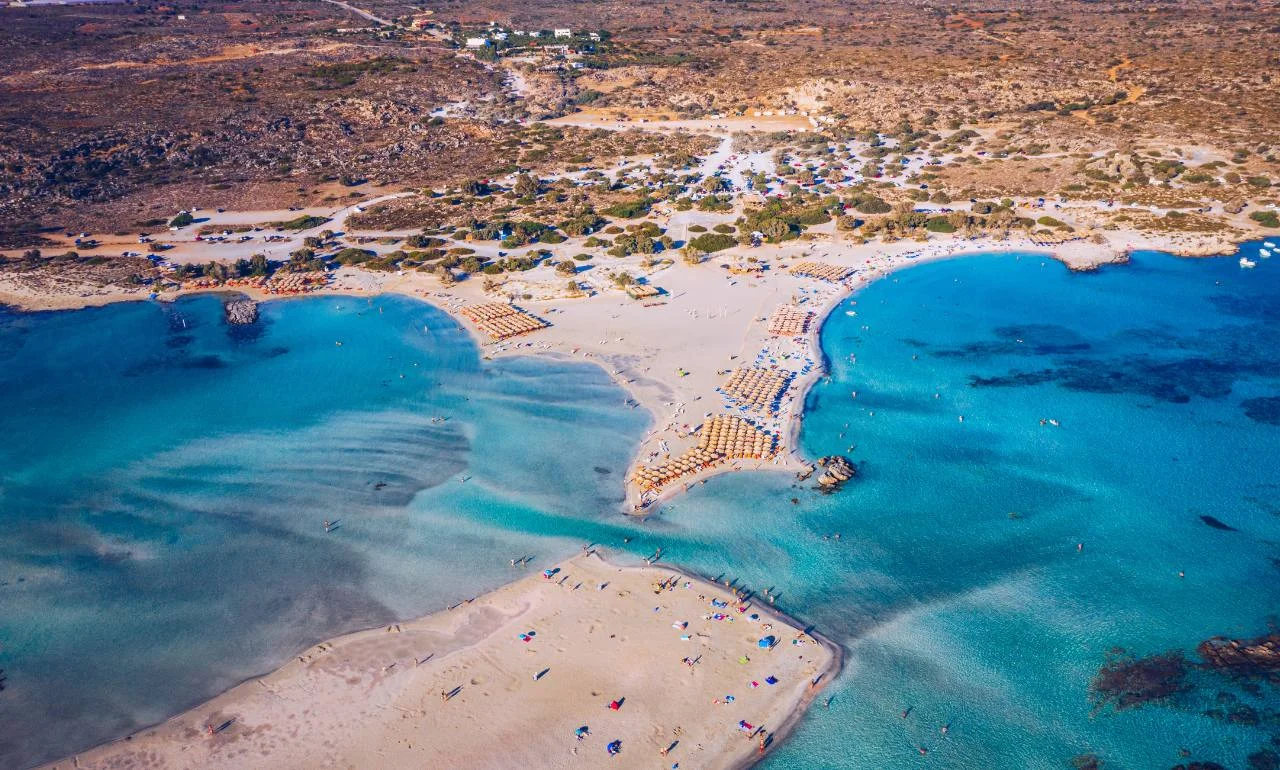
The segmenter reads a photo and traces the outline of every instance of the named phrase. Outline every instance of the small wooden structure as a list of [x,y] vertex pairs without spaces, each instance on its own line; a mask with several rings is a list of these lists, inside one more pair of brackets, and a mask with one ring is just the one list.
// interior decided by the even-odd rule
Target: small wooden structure
[[632,299],[637,300],[649,299],[661,295],[661,288],[646,284],[635,284],[627,288],[626,292]]

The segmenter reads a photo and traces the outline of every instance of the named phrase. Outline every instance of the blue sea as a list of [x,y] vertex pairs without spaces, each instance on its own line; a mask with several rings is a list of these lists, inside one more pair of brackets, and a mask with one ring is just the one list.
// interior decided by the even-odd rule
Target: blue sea
[[801,441],[806,455],[845,454],[859,462],[860,478],[832,496],[776,472],[717,477],[641,522],[620,515],[622,474],[650,420],[596,366],[531,358],[484,361],[464,331],[441,312],[407,298],[315,298],[266,303],[258,325],[227,328],[216,297],[55,313],[0,315],[0,670],[0,766],[26,767],[123,734],[188,707],[330,635],[426,613],[514,578],[509,559],[527,554],[548,563],[595,541],[642,556],[660,544],[672,563],[774,589],[779,604],[847,648],[846,668],[792,735],[765,760],[768,768],[1063,768],[1090,754],[1110,768],[1166,768],[1195,759],[1250,770],[1248,757],[1280,737],[1280,689],[1196,674],[1183,697],[1127,710],[1097,704],[1089,686],[1109,654],[1186,653],[1214,634],[1248,637],[1266,633],[1280,606],[1280,261],[1241,271],[1234,258],[1187,260],[1141,252],[1129,264],[1080,275],[1034,254],[987,254],[911,267],[868,287],[833,313],[821,335],[832,377],[811,391]]

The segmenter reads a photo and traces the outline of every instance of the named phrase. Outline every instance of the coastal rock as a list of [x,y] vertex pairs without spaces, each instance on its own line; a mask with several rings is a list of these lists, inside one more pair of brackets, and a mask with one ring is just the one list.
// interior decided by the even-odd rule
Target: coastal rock
[[1111,705],[1116,711],[1142,706],[1148,703],[1168,701],[1188,691],[1191,686],[1187,683],[1188,663],[1180,651],[1172,651],[1167,653],[1140,658],[1121,654],[1110,656],[1091,684],[1091,697],[1097,710]]
[[228,301],[224,306],[224,312],[227,323],[234,325],[250,325],[258,320],[258,306],[256,302],[246,298]]
[[1280,679],[1280,631],[1250,640],[1236,640],[1218,637],[1202,641],[1196,650],[1207,666],[1236,676]]
[[818,479],[818,483],[821,487],[834,490],[853,478],[856,474],[856,470],[852,463],[846,458],[841,456],[828,456],[819,459],[817,464],[825,470]]

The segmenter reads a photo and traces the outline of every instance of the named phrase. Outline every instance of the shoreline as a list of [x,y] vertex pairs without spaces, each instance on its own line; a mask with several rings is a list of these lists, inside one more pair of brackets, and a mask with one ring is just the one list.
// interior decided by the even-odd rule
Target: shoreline
[[[504,341],[490,341],[458,311],[467,304],[498,300],[473,278],[446,288],[421,274],[384,274],[352,268],[339,269],[330,285],[305,294],[281,296],[252,287],[217,287],[165,293],[155,301],[166,302],[193,295],[236,293],[260,303],[306,297],[373,297],[387,294],[411,297],[446,313],[469,334],[483,360],[526,355],[594,363],[627,394],[629,405],[649,411],[652,427],[641,440],[625,472],[623,512],[640,519],[656,514],[663,504],[711,478],[742,469],[800,474],[814,467],[799,447],[806,396],[828,369],[820,337],[831,312],[868,285],[910,265],[987,253],[1026,252],[1057,260],[1074,272],[1089,272],[1107,265],[1128,263],[1131,252],[1150,249],[1189,259],[1238,253],[1239,243],[1206,243],[1194,248],[1177,248],[1168,240],[1123,231],[1104,244],[1078,240],[1046,248],[1024,239],[948,238],[924,243],[900,241],[891,244],[796,241],[744,251],[751,254],[767,253],[774,268],[758,277],[740,277],[729,285],[751,287],[730,289],[718,281],[727,263],[744,255],[741,246],[720,253],[701,266],[671,265],[649,275],[650,282],[672,280],[665,304],[673,305],[687,296],[726,300],[719,310],[721,318],[751,309],[752,320],[705,330],[682,352],[707,364],[718,352],[722,366],[738,366],[733,361],[780,340],[764,331],[759,323],[779,301],[793,301],[797,292],[823,294],[820,303],[808,306],[815,314],[794,352],[814,363],[810,372],[795,376],[782,395],[784,406],[770,418],[747,414],[761,422],[774,424],[778,450],[771,458],[734,459],[681,477],[643,498],[634,477],[637,470],[664,453],[671,458],[693,444],[692,434],[680,431],[678,420],[696,403],[708,413],[735,413],[722,405],[718,387],[724,378],[696,370],[687,378],[686,362],[668,342],[671,335],[696,336],[686,321],[673,324],[662,315],[637,312],[635,302],[605,292],[585,299],[547,298],[515,301],[553,324],[533,334]],[[143,290],[83,296],[27,297],[5,292],[0,285],[0,305],[27,312],[95,307],[127,301],[150,301]],[[793,277],[784,260],[817,259],[859,271],[838,283]],[[686,309],[700,325],[711,321],[697,314],[707,308]],[[690,413],[687,424],[696,426],[702,419]]]
[[[1006,245],[1002,248],[989,248],[992,244],[985,243],[916,257],[889,260],[854,278],[839,285],[825,297],[822,304],[813,306],[816,312],[814,319],[804,339],[804,345],[817,352],[819,364],[807,377],[796,379],[791,386],[794,391],[790,412],[787,416],[789,454],[802,459],[796,440],[802,427],[804,407],[808,392],[829,367],[821,343],[822,331],[832,312],[844,302],[875,281],[889,276],[910,265],[993,252],[1024,252],[1029,251],[1012,245]],[[380,287],[376,292],[351,289],[318,291],[314,296],[329,296],[371,297],[383,294],[393,294],[410,297],[427,303],[454,318],[477,342],[482,357],[488,358],[524,355],[550,355],[576,361],[564,352],[529,343],[499,347],[483,341],[474,326],[461,320],[454,308],[432,296],[431,292],[402,287]],[[797,725],[813,699],[813,694],[803,698],[776,730],[771,731],[780,740],[784,739]],[[834,666],[830,673],[831,677],[837,676],[843,664],[844,651],[839,645],[817,634],[811,634],[833,656]],[[1130,247],[1121,256],[1113,253],[1110,260],[1097,260],[1081,269],[1095,269],[1107,264],[1122,264],[1136,247]],[[587,358],[607,372],[614,381],[631,393],[630,385],[610,370],[605,361]],[[172,297],[223,292],[244,294],[252,296],[251,292],[222,288],[187,292]],[[680,568],[663,565],[654,569],[671,571],[704,582],[709,582],[706,578]],[[771,612],[789,624],[801,628],[805,627],[782,612],[770,608]],[[731,464],[711,471],[705,478],[739,469]],[[748,757],[738,764],[724,765],[735,767],[750,767],[759,759]],[[677,495],[684,489],[682,484],[668,489],[663,499]],[[271,673],[246,680],[240,687],[259,681]],[[1052,255],[1073,270],[1079,269],[1057,255]],[[268,296],[257,298],[268,301],[293,297]],[[510,589],[514,584],[506,584],[490,594]],[[153,730],[169,723],[172,719],[141,731]],[[180,716],[185,716],[214,701],[210,701]],[[105,745],[113,746],[123,741],[131,740],[133,736]],[[1036,255],[1049,257],[1044,251],[1031,251]],[[364,630],[353,635],[374,633]],[[439,612],[417,620],[438,616]],[[45,767],[60,767],[56,762]],[[459,605],[455,605],[442,613],[451,611]],[[161,301],[169,301],[171,297],[166,296]],[[127,298],[137,300],[146,299],[141,297]],[[628,567],[620,569],[639,569]]]
[[[623,752],[612,760],[628,767],[651,766],[653,755],[637,744],[661,749],[652,726],[679,720],[670,756],[703,767],[747,768],[766,756],[731,727],[739,717],[761,728],[773,748],[788,736],[815,698],[843,670],[844,650],[834,642],[754,596],[734,600],[733,589],[677,566],[622,564],[593,549],[551,567],[564,576],[557,582],[532,573],[484,594],[412,620],[338,636],[309,646],[277,669],[247,679],[187,711],[123,737],[41,766],[46,769],[119,767],[132,761],[154,766],[242,767],[244,753],[257,748],[278,767],[395,762],[389,753],[414,762],[466,759],[472,767],[506,767],[514,755],[573,749],[564,764],[593,766],[605,742],[621,735]],[[748,606],[724,623],[693,615],[709,596]],[[581,645],[606,646],[636,642],[642,649],[628,654],[628,668],[611,666],[611,655],[588,655]],[[653,603],[643,589],[653,589],[667,604],[661,618],[645,611],[621,612],[619,606]],[[743,691],[738,685],[753,676],[763,679],[766,671],[779,674],[779,684]],[[680,643],[667,613],[686,622],[696,640]],[[719,692],[737,692],[737,700],[708,710],[705,699]],[[437,685],[467,678],[454,695],[435,700]],[[570,724],[591,724],[589,742],[574,742]],[[699,653],[697,665],[680,666],[673,658],[681,650]],[[509,640],[505,632],[536,626],[535,639]],[[503,708],[495,711],[487,692],[504,683]],[[762,633],[779,640],[763,654],[752,641]],[[683,688],[662,672],[669,668],[691,677]],[[734,625],[759,623],[761,630],[743,636]],[[479,752],[462,743],[472,737],[488,738]],[[595,711],[621,695],[621,709]],[[512,667],[535,671],[533,678],[512,676]],[[596,591],[570,582],[603,580]],[[475,708],[484,716],[484,726],[472,724]],[[616,634],[591,636],[605,625]],[[752,658],[749,666],[733,658],[737,654]],[[582,697],[600,702],[583,708]],[[820,649],[817,658],[800,653]],[[582,695],[589,681],[593,697]],[[502,745],[518,736],[517,746]]]

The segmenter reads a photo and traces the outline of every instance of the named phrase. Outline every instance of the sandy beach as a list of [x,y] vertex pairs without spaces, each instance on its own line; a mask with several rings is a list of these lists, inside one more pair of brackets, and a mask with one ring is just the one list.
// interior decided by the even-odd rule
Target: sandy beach
[[[1023,237],[1009,239],[938,237],[925,242],[859,243],[838,237],[831,224],[814,227],[805,239],[754,248],[738,246],[713,255],[697,266],[675,260],[645,267],[641,257],[611,258],[579,276],[588,293],[572,298],[563,293],[563,279],[547,266],[515,275],[493,292],[477,277],[444,287],[435,276],[414,272],[389,273],[342,267],[318,294],[371,297],[396,292],[427,301],[453,315],[470,332],[486,357],[540,355],[595,362],[654,417],[627,475],[625,511],[645,516],[656,504],[716,475],[741,469],[808,473],[812,461],[797,450],[805,392],[824,373],[818,340],[823,320],[839,303],[869,283],[910,265],[986,251],[1035,252],[1080,271],[1126,260],[1132,249],[1156,249],[1193,256],[1232,252],[1235,244],[1176,236],[1155,237],[1132,231],[1106,232],[1104,244],[1081,239],[1045,248]],[[685,475],[657,490],[641,490],[635,471],[673,459],[698,444],[698,429],[708,416],[740,413],[776,439],[776,454],[760,459],[734,459]],[[63,309],[147,298],[146,289],[22,287],[0,281],[0,303],[27,309]],[[719,391],[735,367],[770,367],[787,373],[791,381],[773,414],[740,410]],[[532,334],[495,343],[459,313],[467,305],[494,301],[515,303],[551,325]],[[774,337],[767,328],[770,314],[784,304],[815,313],[807,333],[794,337]],[[635,301],[600,273],[624,269],[663,293],[651,301]],[[804,259],[850,268],[854,272],[837,284],[795,275],[789,270]],[[667,226],[677,232],[693,223],[710,224],[714,219],[695,211],[674,215]],[[751,258],[768,267],[760,273],[739,274],[730,269]],[[578,248],[569,242],[551,250],[563,259]],[[252,288],[236,289],[258,300],[277,298]],[[342,223],[352,207],[333,212],[334,223]],[[226,211],[233,220],[245,219],[245,215]],[[164,300],[182,294],[167,292]]]
[[[839,670],[842,654],[834,644],[808,634],[760,599],[736,599],[733,590],[662,566],[620,567],[591,551],[544,571],[515,565],[525,576],[498,590],[421,619],[347,635],[311,647],[274,672],[252,680],[158,726],[47,766],[53,768],[409,767],[596,767],[601,766],[730,768],[748,765],[769,751]],[[618,752],[611,758],[607,746],[617,740]]]

